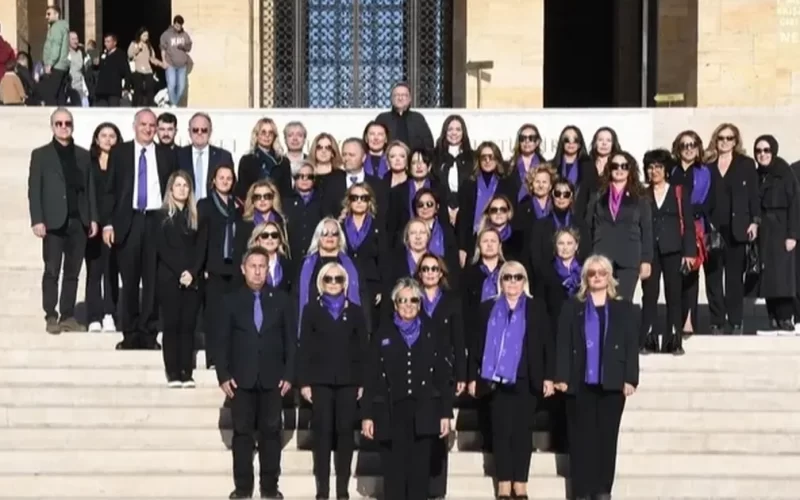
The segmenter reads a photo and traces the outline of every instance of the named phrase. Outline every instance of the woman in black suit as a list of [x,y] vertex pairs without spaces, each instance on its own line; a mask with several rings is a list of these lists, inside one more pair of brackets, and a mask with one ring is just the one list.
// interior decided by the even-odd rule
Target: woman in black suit
[[684,355],[682,344],[683,323],[682,318],[682,291],[683,275],[691,270],[697,255],[694,220],[689,192],[679,185],[675,186],[668,182],[667,175],[673,163],[670,152],[662,149],[646,152],[643,162],[649,183],[646,195],[651,206],[653,233],[653,262],[651,276],[643,281],[642,314],[640,341],[642,355],[659,351],[658,329],[655,325],[657,317],[657,304],[660,291],[661,277],[663,273],[667,319],[662,338],[661,352]]
[[321,190],[315,183],[314,164],[304,160],[294,177],[294,190],[287,196],[281,200],[286,226],[291,227],[291,231],[288,235],[290,254],[294,260],[302,260],[306,254],[313,235],[314,230],[323,216]]
[[179,171],[172,174],[168,181],[162,212],[162,217],[156,237],[158,301],[161,307],[161,316],[163,324],[163,355],[168,384],[172,388],[194,388],[195,384],[192,376],[193,366],[193,343],[197,316],[201,299],[202,269],[206,254],[201,243],[205,238],[198,234],[198,219],[190,177],[185,171]]
[[402,234],[401,244],[396,247],[392,252],[392,256],[387,268],[387,275],[385,279],[387,294],[391,289],[391,284],[396,282],[401,278],[414,276],[417,270],[420,260],[429,250],[429,244],[431,240],[431,232],[426,223],[419,219],[415,218],[409,221]]
[[410,155],[410,151],[404,143],[393,139],[388,145],[386,151],[386,155],[389,168],[389,172],[382,180],[385,186],[385,192],[391,192],[391,189],[407,181],[409,177],[407,168]]
[[459,115],[450,115],[444,120],[440,135],[436,142],[434,154],[434,165],[433,172],[442,187],[443,200],[447,205],[450,225],[455,226],[459,206],[458,194],[461,187],[469,176],[473,165],[473,152],[466,124],[463,118]]
[[367,175],[374,176],[383,179],[389,174],[389,168],[386,154],[386,150],[388,143],[388,137],[389,133],[387,127],[383,124],[373,120],[367,124],[362,135],[362,139],[367,148],[367,155],[364,164],[364,169]]
[[[479,234],[472,262],[464,269],[461,290],[463,295],[465,319],[465,324],[473,324],[477,319],[477,312],[481,303],[494,297],[497,293],[499,270],[505,260],[502,249],[501,236],[495,228],[484,228]],[[472,339],[468,337],[466,342],[469,347],[473,344]],[[465,333],[469,334],[470,330]]]
[[575,212],[577,216],[584,217],[591,195],[595,193],[598,186],[598,173],[591,156],[587,153],[587,149],[582,131],[576,125],[568,125],[561,131],[556,151],[551,163],[560,177],[569,181],[575,188]]
[[282,227],[277,222],[266,222],[255,227],[248,241],[247,249],[257,246],[265,249],[268,254],[268,270],[266,278],[266,286],[279,289],[287,293],[291,292],[295,273]]
[[551,396],[554,392],[552,379],[554,364],[553,336],[545,302],[531,297],[526,270],[518,261],[508,261],[500,268],[500,284],[496,298],[481,305],[479,315],[480,320],[473,325],[475,344],[471,347],[469,359],[469,392],[472,396],[489,398],[492,438],[498,499],[527,498],[527,486],[532,450],[531,427],[537,399]]
[[549,163],[542,163],[530,170],[527,174],[525,181],[525,193],[519,201],[515,226],[525,230],[531,228],[536,221],[551,216],[553,204],[551,195],[553,186],[558,178],[555,168]]
[[520,259],[525,249],[525,229],[516,225],[515,212],[514,206],[510,200],[503,195],[495,195],[487,205],[480,218],[479,231],[487,227],[495,229],[500,236],[503,253],[506,260],[516,260]]
[[269,118],[262,118],[256,122],[251,135],[251,152],[242,156],[239,162],[236,189],[235,194],[241,203],[245,203],[249,189],[256,181],[268,179],[274,183],[277,194],[287,196],[292,189],[291,178],[291,168],[289,160],[284,154],[283,149],[279,141],[279,133],[275,122]]
[[316,280],[316,290],[320,298],[309,302],[303,313],[297,353],[297,382],[300,387],[301,396],[312,405],[313,452],[314,472],[317,490],[316,499],[329,499],[330,458],[335,440],[336,448],[334,459],[336,478],[336,499],[347,499],[353,451],[355,447],[353,430],[357,417],[358,401],[362,396],[363,377],[368,351],[368,336],[363,313],[358,305],[348,302],[345,291],[348,286],[348,276],[346,271],[339,263],[329,262],[321,268]]
[[[705,162],[711,170],[715,201],[711,218],[724,243],[724,248],[720,251],[710,253],[707,263],[708,269],[706,288],[711,319],[711,335],[725,334],[743,335],[744,272],[747,243],[756,239],[761,221],[761,208],[758,189],[758,176],[754,160],[745,154],[739,129],[731,123],[723,123],[715,129],[705,155]],[[723,274],[725,285],[723,293]]]
[[250,186],[244,204],[241,224],[237,229],[235,237],[235,247],[237,255],[243,256],[248,247],[248,242],[255,227],[260,224],[267,222],[275,222],[281,226],[282,231],[286,234],[285,218],[282,211],[281,198],[274,183],[268,179],[263,179],[257,181]]
[[470,178],[464,182],[459,191],[459,214],[456,225],[456,230],[459,240],[459,262],[461,267],[465,267],[474,249],[480,222],[480,217],[494,195],[505,195],[509,200],[516,199],[518,188],[512,176],[507,176],[505,164],[499,148],[494,142],[482,142],[476,150],[476,158]]
[[[457,293],[452,291],[448,281],[448,266],[442,258],[432,253],[427,253],[422,258],[415,274],[415,278],[422,288],[422,313],[433,322],[436,330],[446,337],[446,344],[452,349],[448,354],[453,361],[453,381],[455,387],[451,388],[457,397],[462,394],[466,386],[466,366],[467,354],[463,332],[464,328],[461,297]],[[448,452],[446,441],[440,441],[434,446],[431,458],[431,482],[428,498],[444,498],[446,494],[448,463]]]
[[454,269],[454,273],[449,273],[448,278],[451,288],[457,289],[459,285],[460,269],[458,258],[458,244],[454,229],[447,221],[445,216],[440,211],[440,200],[435,192],[427,188],[423,188],[417,192],[413,204],[415,217],[423,221],[428,227],[431,233],[431,237],[428,246],[428,251],[441,258],[446,262],[449,269]]
[[430,482],[430,456],[435,440],[444,438],[449,434],[453,400],[451,360],[449,356],[452,349],[434,323],[420,314],[422,294],[419,284],[411,278],[402,278],[392,289],[390,299],[395,309],[391,320],[383,322],[373,339],[362,404],[362,434],[368,439],[374,439],[380,443],[384,496],[385,500],[419,500],[427,498]]
[[[528,173],[546,161],[541,153],[541,143],[542,139],[538,127],[529,123],[522,125],[518,131],[513,153],[509,163],[512,170],[511,176],[517,184],[519,190],[515,201],[519,202],[529,194],[528,177]],[[512,173],[516,172],[516,178]]]
[[555,388],[567,396],[566,406],[570,445],[569,457],[573,496],[578,500],[610,499],[614,479],[619,429],[626,398],[633,395],[639,383],[639,342],[632,302],[618,299],[612,264],[605,256],[593,255],[585,261],[581,276],[581,287],[576,297],[565,304],[559,318],[556,345]]
[[640,180],[638,164],[631,154],[624,152],[614,154],[601,180],[602,186],[599,192],[594,196],[587,210],[586,219],[592,242],[592,252],[606,256],[613,262],[615,275],[619,283],[618,294],[631,301],[638,281],[646,279],[651,275],[651,264],[653,257],[653,240],[651,207]]

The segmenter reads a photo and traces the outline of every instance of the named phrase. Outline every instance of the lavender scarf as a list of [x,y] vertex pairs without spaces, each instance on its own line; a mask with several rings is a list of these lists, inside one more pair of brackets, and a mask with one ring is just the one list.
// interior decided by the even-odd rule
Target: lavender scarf
[[[319,253],[315,252],[306,256],[303,262],[301,269],[299,288],[299,298],[298,317],[302,319],[302,314],[305,307],[309,300],[310,290],[313,273],[319,258]],[[349,301],[357,305],[361,305],[360,293],[359,276],[353,261],[344,253],[340,253],[337,258],[346,271],[349,285],[346,294]],[[299,326],[301,322],[298,322],[298,338],[300,334]]]
[[587,298],[585,308],[585,321],[584,325],[586,353],[585,382],[589,384],[598,384],[602,382],[601,342],[605,340],[608,328],[609,320],[608,303],[602,308],[605,316],[605,330],[601,335],[600,328],[600,322],[597,308],[593,303],[591,298]]
[[409,276],[414,276],[416,272],[418,264],[414,259],[412,253],[410,249],[406,248],[407,263],[409,270]]
[[554,261],[554,268],[561,281],[562,286],[570,297],[574,296],[581,284],[581,266],[574,257],[568,268],[566,267],[561,259],[557,257]]
[[480,224],[481,216],[486,207],[495,193],[499,183],[499,179],[497,174],[492,174],[491,179],[488,185],[485,183],[483,173],[479,172],[476,179],[477,189],[477,193],[475,209],[474,213],[473,232],[477,234]]
[[444,257],[445,251],[444,236],[442,227],[438,220],[434,219],[431,229],[431,238],[428,246],[428,250],[435,255],[439,257]]
[[[521,181],[521,186],[518,195],[518,201],[522,200],[528,193],[526,182],[526,178],[528,170],[525,169],[523,158],[521,156],[517,161],[516,167],[519,177]],[[536,168],[540,163],[538,155],[534,154],[531,160],[530,169]]]
[[526,298],[523,294],[512,311],[505,296],[499,297],[494,303],[487,326],[485,343],[481,368],[481,377],[486,380],[503,384],[515,384],[522,353],[526,330]]
[[558,213],[554,210],[551,212],[554,223],[555,229],[558,230],[571,226],[571,214],[568,209],[564,214],[564,219],[563,224],[560,218]]
[[[410,177],[408,181],[409,191],[409,215],[414,218],[415,214],[414,200],[418,190],[416,186],[416,181]],[[423,182],[423,188],[430,188],[430,181],[427,177]]]
[[366,173],[371,176],[375,176],[383,179],[389,170],[387,161],[385,155],[380,155],[379,165],[378,163],[377,172],[374,166],[373,161],[373,157],[378,155],[372,155],[371,153],[367,155],[367,158],[363,165],[363,167]]
[[258,212],[253,212],[253,221],[255,226],[268,222],[277,222],[277,217],[274,211],[270,210],[265,218],[262,213]]
[[422,305],[424,311],[428,317],[432,318],[436,308],[442,296],[442,292],[440,288],[437,288],[436,292],[433,299],[429,299],[427,293],[422,293]]
[[499,227],[495,227],[499,234],[501,243],[502,242],[504,242],[509,239],[512,233],[511,225],[507,223],[501,228]]
[[357,228],[353,219],[352,215],[348,215],[345,219],[344,224],[344,229],[348,246],[353,251],[357,251],[370,233],[372,222],[372,216],[368,214],[365,217],[360,229]]
[[408,347],[411,348],[419,338],[421,331],[421,320],[418,316],[410,321],[402,319],[396,311],[393,316],[394,324]]
[[300,197],[306,207],[309,204],[313,197],[314,192],[313,190],[306,193],[304,193],[297,191],[297,193]]
[[612,185],[609,189],[609,209],[614,220],[616,220],[621,204],[624,190],[617,191]]
[[266,281],[267,285],[273,287],[277,287],[281,284],[283,276],[283,272],[280,257],[276,257],[275,266],[273,272],[268,272]]
[[490,272],[487,266],[482,262],[479,267],[485,276],[481,290],[481,303],[497,295],[497,284],[499,275],[500,263],[496,266],[494,270]]
[[567,164],[564,159],[562,159],[561,168],[561,177],[568,180],[573,186],[577,186],[578,184],[579,165],[580,163],[577,158],[572,164]]
[[552,201],[549,196],[543,208],[539,201],[536,197],[532,197],[532,202],[536,220],[541,219],[549,215],[552,211]]
[[345,294],[341,293],[336,296],[325,293],[320,296],[322,306],[330,313],[334,320],[338,320],[340,317],[345,305],[346,298]]

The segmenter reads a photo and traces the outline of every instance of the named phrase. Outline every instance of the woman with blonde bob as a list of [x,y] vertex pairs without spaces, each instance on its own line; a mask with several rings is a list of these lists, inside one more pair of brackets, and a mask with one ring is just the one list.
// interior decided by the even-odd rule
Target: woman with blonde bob
[[290,162],[280,142],[280,136],[276,123],[267,116],[258,120],[251,131],[251,152],[242,156],[239,162],[237,176],[238,181],[235,187],[236,197],[244,201],[250,187],[257,181],[263,179],[270,179],[274,184],[278,193],[283,196],[287,196],[292,190],[292,175]]
[[501,499],[526,498],[532,449],[531,428],[538,399],[550,397],[554,392],[552,377],[554,362],[551,325],[544,300],[531,297],[527,272],[519,261],[507,261],[500,269],[496,298],[480,304],[479,321],[473,325],[475,343],[470,351],[468,389],[471,396],[489,399],[491,438],[496,469],[497,497]]
[[613,485],[620,423],[626,399],[634,394],[639,382],[639,337],[635,317],[635,306],[629,301],[619,299],[611,261],[602,255],[592,255],[585,261],[581,274],[581,283],[577,295],[565,304],[560,313],[556,343],[555,388],[566,394],[566,406],[572,486],[575,497],[579,499],[601,498],[609,499]]
[[294,272],[286,238],[280,225],[275,222],[267,222],[257,225],[253,230],[247,244],[248,249],[258,246],[265,249],[268,254],[268,270],[266,281],[267,286],[280,289],[288,293],[291,289]]
[[282,208],[281,198],[274,183],[266,178],[252,184],[247,193],[243,209],[242,220],[237,229],[235,237],[235,248],[238,255],[243,255],[248,247],[247,243],[255,227],[266,222],[276,222],[281,228],[282,233],[286,233],[285,219]]

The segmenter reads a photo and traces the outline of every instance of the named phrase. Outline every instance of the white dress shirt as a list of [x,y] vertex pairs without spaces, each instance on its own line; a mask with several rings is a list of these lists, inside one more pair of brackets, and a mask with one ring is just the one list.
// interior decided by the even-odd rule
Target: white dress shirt
[[346,176],[346,185],[348,190],[353,184],[361,183],[365,182],[365,172],[363,168],[357,172],[345,172]]
[[132,206],[133,210],[139,210],[138,203],[139,175],[139,160],[142,149],[146,150],[145,155],[147,166],[147,196],[146,211],[157,210],[161,208],[163,201],[159,179],[155,143],[152,143],[146,146],[139,144],[134,141],[134,155],[133,159],[134,173],[134,180],[132,202]]
[[[192,163],[194,171],[195,183],[194,189],[195,191],[195,199],[199,200],[207,196],[206,188],[208,179],[209,163],[210,149],[207,144],[203,149],[197,149],[192,146]],[[198,157],[200,157],[200,164],[198,164]]]

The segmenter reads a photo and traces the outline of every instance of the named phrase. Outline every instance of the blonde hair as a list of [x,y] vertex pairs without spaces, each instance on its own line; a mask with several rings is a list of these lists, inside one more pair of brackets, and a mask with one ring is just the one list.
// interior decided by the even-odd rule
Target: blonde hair
[[499,245],[498,256],[500,262],[505,262],[505,258],[503,252],[502,245],[502,241],[499,232],[495,228],[491,227],[485,227],[480,229],[478,233],[477,232],[475,247],[473,255],[472,264],[477,264],[482,257],[480,250],[480,243],[483,236],[488,233],[494,233],[498,240]]
[[[398,140],[391,140],[387,145],[385,151],[385,155],[388,164],[391,150],[397,147],[403,150],[406,157],[404,163],[404,171],[408,172],[409,158],[410,160],[411,151],[409,147],[403,142]],[[391,171],[391,167],[389,166],[389,167]]]
[[255,207],[252,198],[256,189],[263,188],[269,188],[273,195],[272,206],[271,210],[280,215],[282,219],[285,218],[282,209],[280,194],[275,183],[269,179],[261,179],[252,184],[248,190],[245,198],[242,219],[246,221],[251,221],[254,219]]
[[345,281],[343,285],[343,292],[346,293],[349,285],[349,276],[345,268],[339,262],[329,262],[323,265],[317,275],[316,282],[316,288],[319,295],[323,294],[323,279],[330,271],[335,270],[339,271],[345,277]]
[[554,251],[557,247],[557,243],[561,236],[565,235],[569,235],[575,240],[576,244],[576,257],[577,255],[577,250],[580,246],[580,234],[575,228],[571,227],[564,227],[566,228],[561,228],[556,231],[553,237],[553,245]]
[[478,226],[478,234],[482,229],[492,227],[489,220],[489,211],[493,202],[500,200],[504,201],[508,210],[508,220],[507,224],[510,224],[514,216],[514,210],[513,205],[505,195],[494,195],[484,209],[481,215]]
[[347,189],[342,202],[342,211],[340,216],[340,220],[344,220],[346,216],[351,214],[349,197],[351,196],[353,190],[358,189],[364,189],[370,198],[368,205],[368,213],[374,217],[377,215],[377,207],[375,193],[369,184],[365,182],[360,182],[354,184]]
[[422,219],[415,217],[411,218],[404,228],[402,236],[402,240],[405,247],[408,248],[409,244],[409,233],[411,225],[416,223],[420,224],[424,228],[428,238],[427,246],[430,242],[432,235],[431,229],[428,226]]
[[265,232],[270,227],[274,228],[279,234],[279,243],[277,249],[278,254],[288,257],[289,255],[289,248],[287,244],[285,234],[279,223],[269,221],[256,225],[251,234],[247,243],[247,249],[259,246],[257,242],[260,235]]
[[518,273],[524,275],[523,290],[523,294],[527,297],[531,297],[528,274],[525,268],[520,262],[512,260],[503,263],[498,272],[497,289],[497,294],[496,299],[499,299],[502,295],[502,289],[503,275],[507,273]]
[[335,218],[329,217],[324,217],[317,225],[315,229],[306,255],[311,255],[319,251],[319,241],[326,225],[330,224],[334,225],[339,234],[338,253],[346,253],[346,243],[341,224]]
[[733,152],[740,155],[746,155],[746,151],[744,148],[740,130],[737,126],[731,123],[723,123],[716,127],[711,136],[710,142],[708,144],[703,156],[703,162],[708,163],[712,163],[718,159],[718,153],[717,146],[718,138],[721,132],[726,129],[730,129],[734,133],[736,143]]
[[172,194],[173,185],[178,178],[182,179],[187,183],[189,190],[188,197],[185,203],[185,207],[188,213],[187,222],[190,229],[197,230],[198,224],[198,216],[192,180],[189,174],[181,169],[171,174],[168,180],[165,194],[163,199],[162,208],[167,214],[170,221],[180,210]]
[[258,146],[258,137],[260,131],[264,125],[268,125],[272,128],[273,136],[272,150],[274,151],[277,161],[281,160],[284,155],[284,150],[280,142],[280,137],[277,125],[271,118],[263,117],[257,121],[252,130],[250,146],[252,151],[254,152]]
[[421,286],[415,279],[408,277],[403,277],[398,280],[392,290],[390,296],[392,303],[395,303],[401,291],[405,289],[409,289],[413,292],[413,297],[421,299],[423,294]]
[[606,293],[610,299],[618,299],[617,290],[618,282],[613,275],[613,266],[610,260],[605,256],[597,254],[593,254],[586,259],[581,270],[581,282],[580,287],[576,295],[577,299],[582,302],[586,300],[589,291],[588,276],[588,272],[592,265],[599,265],[607,274],[607,284]]
[[559,177],[557,169],[549,162],[544,162],[531,169],[526,173],[525,180],[525,187],[529,194],[533,195],[533,186],[535,178],[540,174],[547,174],[550,180],[551,188],[554,186]]

